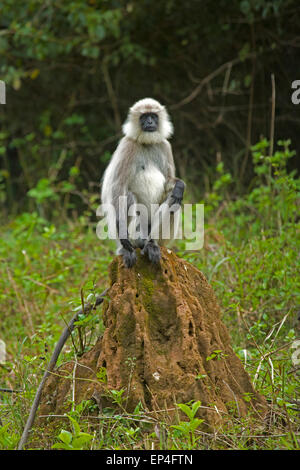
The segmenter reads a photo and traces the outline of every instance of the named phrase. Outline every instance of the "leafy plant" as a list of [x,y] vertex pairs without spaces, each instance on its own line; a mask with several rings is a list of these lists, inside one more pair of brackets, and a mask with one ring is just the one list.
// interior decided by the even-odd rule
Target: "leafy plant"
[[0,426],[0,450],[11,450],[15,449],[20,437],[18,434],[9,431],[9,424],[7,424],[3,426]]
[[191,449],[195,448],[196,443],[197,439],[195,432],[199,427],[204,420],[195,417],[196,414],[201,405],[201,401],[197,401],[192,404],[176,404],[177,407],[187,416],[189,420],[188,422],[184,421],[180,421],[178,425],[172,425],[171,428],[176,430],[181,436],[187,440],[187,448]]
[[82,450],[86,449],[88,445],[93,438],[93,436],[87,433],[81,432],[80,427],[77,421],[72,416],[68,415],[70,421],[73,429],[72,433],[66,430],[62,430],[58,436],[59,442],[52,445],[52,449],[75,450]]
[[206,357],[206,361],[209,361],[214,359],[219,360],[224,359],[227,355],[221,350],[214,350],[211,355],[210,355]]

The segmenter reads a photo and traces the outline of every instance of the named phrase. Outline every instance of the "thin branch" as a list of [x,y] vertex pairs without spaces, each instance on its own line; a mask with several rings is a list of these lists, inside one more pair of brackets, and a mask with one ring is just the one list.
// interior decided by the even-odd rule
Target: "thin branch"
[[[251,144],[252,128],[253,113],[254,91],[254,84],[256,64],[256,58],[257,57],[253,56],[252,63],[251,80],[249,100],[249,106],[247,126],[246,147],[246,151],[245,156],[242,163],[240,174],[240,181],[241,183],[247,166]],[[255,37],[253,23],[251,26],[251,30],[252,46],[254,50],[256,46]]]
[[270,133],[270,158],[273,154],[274,142],[274,138],[275,118],[275,101],[276,97],[275,82],[275,78],[273,73],[271,74],[272,92],[272,103],[271,114]]
[[[197,96],[201,91],[204,85],[208,84],[211,80],[220,74],[225,70],[229,68],[231,69],[233,65],[237,64],[243,61],[242,60],[242,59],[238,57],[238,58],[234,59],[223,64],[214,71],[201,80],[197,87],[185,98],[178,103],[169,106],[170,109],[173,110],[177,109],[190,102],[197,97]],[[250,54],[245,58],[247,59],[252,57],[256,55],[254,54]]]
[[112,84],[111,78],[110,78],[108,66],[106,58],[103,61],[102,66],[102,70],[104,79],[107,89],[108,95],[110,99],[114,114],[116,129],[120,130],[121,126],[121,120],[120,113],[118,107],[116,95]]

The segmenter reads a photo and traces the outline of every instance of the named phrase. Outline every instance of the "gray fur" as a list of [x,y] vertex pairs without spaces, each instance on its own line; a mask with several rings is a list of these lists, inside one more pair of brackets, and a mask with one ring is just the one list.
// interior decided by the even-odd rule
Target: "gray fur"
[[[145,99],[135,104],[130,110],[126,124],[123,128],[125,135],[121,140],[105,172],[102,187],[101,199],[104,204],[113,204],[116,210],[118,221],[121,214],[118,213],[120,196],[127,196],[128,208],[136,203],[145,205],[149,211],[151,204],[161,204],[166,201],[171,206],[172,194],[176,182],[174,161],[170,144],[166,138],[171,134],[172,126],[165,108],[153,99]],[[131,240],[132,246],[143,247],[143,253],[147,254],[151,262],[159,262],[160,257],[159,248],[155,240],[151,239],[151,227],[143,228],[143,236],[145,240],[140,239],[135,241]],[[144,111],[155,112],[159,115],[158,132],[144,132],[141,128],[138,117]],[[135,256],[127,254],[132,252],[131,248],[128,244],[129,235],[127,232],[127,240],[117,240],[118,249],[117,253],[122,255],[126,266],[131,267],[135,261]],[[126,215],[127,228],[133,218]],[[112,223],[108,216],[108,224]]]

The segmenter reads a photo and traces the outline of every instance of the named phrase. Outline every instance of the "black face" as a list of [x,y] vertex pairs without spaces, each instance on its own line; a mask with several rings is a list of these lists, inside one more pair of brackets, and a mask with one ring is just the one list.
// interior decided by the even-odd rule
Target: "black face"
[[158,124],[158,115],[155,113],[145,113],[140,116],[140,121],[141,127],[144,132],[154,132],[157,130]]

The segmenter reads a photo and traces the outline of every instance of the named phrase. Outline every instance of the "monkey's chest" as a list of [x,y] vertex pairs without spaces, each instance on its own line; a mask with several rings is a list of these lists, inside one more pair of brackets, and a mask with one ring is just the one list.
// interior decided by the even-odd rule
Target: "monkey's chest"
[[165,178],[161,171],[155,166],[150,164],[146,166],[142,165],[138,168],[138,170],[132,179],[129,189],[133,192],[137,199],[137,202],[144,204],[148,207],[152,204],[160,204],[164,191],[165,182]]

